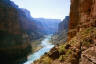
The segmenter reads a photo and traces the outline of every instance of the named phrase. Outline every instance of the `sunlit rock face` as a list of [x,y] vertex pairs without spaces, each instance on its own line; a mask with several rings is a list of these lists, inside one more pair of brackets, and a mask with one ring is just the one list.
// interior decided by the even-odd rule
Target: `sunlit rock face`
[[86,28],[92,26],[96,26],[96,1],[94,0],[71,0],[71,6],[70,17],[70,21],[69,30],[71,29],[73,30],[69,31],[69,36],[69,40],[74,36],[77,34],[75,33],[84,28]]
[[[96,0],[71,0],[70,23],[69,23],[69,33],[68,33],[68,37],[70,37],[68,39],[68,41],[72,38],[75,37],[76,34],[81,31],[82,32],[82,30],[86,30],[87,28],[90,28],[90,27],[96,27]],[[81,54],[81,59],[80,59],[81,61],[79,62],[80,64],[93,64],[96,63],[96,60],[95,60],[96,56],[95,55],[96,54],[96,45],[95,46],[94,45],[90,44],[90,47],[86,48],[82,46],[82,48],[81,49],[85,48],[84,50],[82,51],[82,54]],[[90,33],[90,37],[89,38],[87,38],[88,37],[88,34],[87,33],[91,30],[88,30],[86,32],[87,35],[86,35],[87,37],[84,38],[87,38],[89,40],[91,39],[93,40],[93,44],[96,44],[96,41],[95,40],[96,40],[96,34],[93,35],[93,30],[92,33]],[[94,29],[94,31],[96,31],[96,29]],[[81,44],[85,42],[81,42]],[[85,34],[83,35],[83,38]],[[93,35],[92,38],[91,35]],[[88,42],[86,42],[88,44]],[[81,40],[84,41],[84,40]],[[94,37],[95,36],[95,38]],[[92,28],[93,29],[93,28]],[[80,37],[80,36],[79,36]]]
[[26,58],[30,51],[31,51],[30,40],[34,40],[39,38],[42,37],[42,32],[41,34],[40,29],[36,26],[36,22],[33,21],[30,15],[29,11],[26,11],[28,10],[18,8],[18,6],[14,4],[14,3],[9,0],[0,0],[0,62],[4,64],[17,64],[26,60]]

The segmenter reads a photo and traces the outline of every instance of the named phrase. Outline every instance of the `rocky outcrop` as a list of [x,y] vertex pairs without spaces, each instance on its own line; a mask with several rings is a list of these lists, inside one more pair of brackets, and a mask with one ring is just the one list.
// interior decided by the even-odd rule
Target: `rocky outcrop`
[[[90,28],[86,28],[86,29],[79,32],[78,32],[76,36],[75,36],[69,41],[63,44],[61,44],[57,46],[56,46],[52,49],[51,50],[51,51],[47,53],[38,60],[33,63],[34,64],[41,64],[39,63],[44,64],[95,64],[96,62],[96,54],[95,56],[96,52],[96,28],[92,27]],[[51,61],[46,61],[49,60]]]
[[87,1],[83,0],[71,0],[71,4],[70,17],[69,30],[70,30],[69,33],[69,40],[76,35],[77,32],[84,28],[86,28],[92,26],[96,27],[96,1],[94,0],[85,0]]
[[[79,32],[83,30],[86,30],[86,28],[95,27],[96,27],[96,0],[85,0],[87,1],[83,0],[71,0],[71,5],[70,20],[69,31],[68,38],[69,36],[68,40],[69,40],[73,37],[75,37],[75,35]],[[81,59],[82,60],[78,63],[83,64],[95,64],[96,62],[95,63],[96,59],[95,61],[96,56],[95,55],[96,51],[95,48],[96,50],[95,45],[96,41],[95,43],[96,38],[92,37],[88,37],[90,38],[84,37],[87,38],[87,40],[89,39],[91,42],[93,40],[94,45],[90,45],[90,47],[88,48],[82,46],[82,48],[86,48],[84,50],[86,51],[82,51],[81,56],[80,60]],[[96,34],[92,35],[94,36],[96,36]],[[90,30],[86,31],[86,34],[88,31]],[[95,28],[94,31],[96,31]],[[87,45],[88,45],[88,43],[87,41]],[[86,35],[88,35],[87,33]],[[91,35],[93,34],[89,34]]]

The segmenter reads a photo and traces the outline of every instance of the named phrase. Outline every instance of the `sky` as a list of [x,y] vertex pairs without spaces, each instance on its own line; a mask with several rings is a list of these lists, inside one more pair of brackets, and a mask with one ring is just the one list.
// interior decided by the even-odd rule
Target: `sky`
[[37,18],[43,18],[56,19],[64,19],[66,15],[67,17],[69,15],[70,7],[70,0],[12,0],[10,1],[15,1],[13,2],[19,6],[19,8],[25,8],[30,11],[32,17]]

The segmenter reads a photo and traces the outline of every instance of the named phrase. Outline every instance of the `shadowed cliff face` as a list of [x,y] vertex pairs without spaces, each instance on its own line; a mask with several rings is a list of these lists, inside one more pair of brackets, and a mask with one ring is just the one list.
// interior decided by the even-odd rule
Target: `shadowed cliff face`
[[30,52],[31,52],[30,40],[35,40],[43,36],[43,35],[38,27],[37,26],[35,21],[34,23],[34,21],[30,15],[29,11],[26,11],[28,10],[18,8],[18,6],[14,4],[14,3],[9,0],[0,0],[0,62],[4,64],[19,64],[17,63],[25,61],[27,56],[29,53]]
[[20,9],[18,10],[19,12],[18,16],[20,23],[21,29],[22,31],[27,33],[30,39],[31,40],[35,40],[41,38],[39,37],[43,37],[44,33],[44,32],[41,31],[44,29],[39,27],[43,27],[42,24],[41,24],[33,19],[31,16],[29,11],[25,9]]
[[[23,31],[20,24],[20,20],[18,16],[19,16],[19,9],[17,5],[16,5],[12,2],[8,0],[0,0],[0,62],[4,64],[16,64],[20,62],[23,62],[24,60],[31,50],[31,47],[29,43],[28,37],[26,35],[28,34],[24,32]],[[24,36],[26,37],[23,37]]]

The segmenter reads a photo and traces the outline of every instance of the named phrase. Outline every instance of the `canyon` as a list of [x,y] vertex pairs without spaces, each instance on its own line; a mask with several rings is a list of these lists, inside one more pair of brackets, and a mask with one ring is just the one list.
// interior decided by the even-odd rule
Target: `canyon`
[[[37,59],[36,57],[35,61],[31,61],[33,62],[28,64],[96,64],[96,0],[71,0],[70,11],[70,16],[66,16],[62,23],[60,19],[53,19],[37,18],[33,18],[30,14],[30,12],[26,9],[20,8],[13,2],[9,0],[0,0],[0,59],[1,63],[6,64],[21,64],[28,60],[27,57],[31,54],[33,53],[32,50],[32,42],[36,41],[41,38],[44,38],[45,35],[53,34],[51,38],[48,38],[50,37],[40,40],[40,43],[38,43],[35,45],[39,44],[44,45],[44,48],[40,48],[40,50],[36,52],[37,53],[39,52],[41,53],[39,58]],[[49,49],[45,51],[47,43],[49,45],[48,47]],[[50,45],[50,39],[52,39],[51,42],[52,42]],[[53,48],[52,44],[56,45]],[[41,50],[45,49],[44,50],[44,51]],[[48,22],[51,21],[50,23]],[[49,47],[52,46],[51,48]],[[35,58],[30,58],[33,59]],[[36,53],[33,54],[32,57],[34,54]],[[47,39],[47,42],[46,40]],[[42,43],[43,41],[43,44]],[[52,50],[49,50],[50,49]]]
[[[33,53],[32,50],[32,45],[31,47],[32,42],[39,39],[45,37],[43,36],[48,34],[44,32],[46,32],[45,28],[46,30],[47,28],[48,27],[44,28],[44,27],[40,21],[39,19],[38,22],[36,18],[35,21],[30,14],[30,12],[26,9],[20,8],[13,2],[9,0],[0,0],[0,59],[1,63],[6,64],[18,64],[23,63],[27,60],[27,56],[32,53]],[[55,31],[56,28],[52,28],[55,33],[56,29]],[[50,26],[49,31],[51,28]]]
[[67,40],[66,42],[63,42],[63,44],[56,45],[56,46],[52,48],[49,52],[44,55],[39,59],[33,63],[31,64],[96,64],[96,0],[71,0],[70,14],[69,23],[68,33]]

